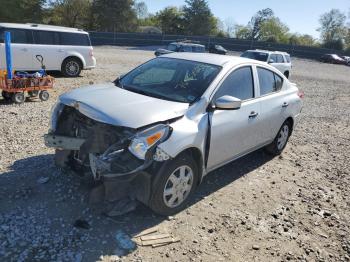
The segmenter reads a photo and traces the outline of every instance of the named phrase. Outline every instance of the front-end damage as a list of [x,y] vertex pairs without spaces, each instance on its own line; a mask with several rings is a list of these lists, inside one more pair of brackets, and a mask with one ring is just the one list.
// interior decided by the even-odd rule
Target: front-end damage
[[[142,130],[126,127],[116,126],[96,121],[82,114],[75,107],[58,105],[57,114],[49,134],[45,135],[45,142],[47,146],[52,147],[56,149],[55,160],[57,166],[72,171],[82,176],[92,176],[95,181],[101,180],[104,187],[104,199],[111,201],[119,199],[126,195],[142,202],[147,203],[150,196],[151,177],[164,161],[171,159],[164,151],[158,148],[158,144],[167,139],[170,134],[171,129],[164,131],[167,124],[159,124],[153,127]],[[145,154],[142,154],[144,149],[142,144],[144,140],[150,145]],[[157,131],[164,135],[162,139],[158,139]],[[146,134],[152,134],[145,140],[143,136]],[[130,148],[132,144],[134,148]]]

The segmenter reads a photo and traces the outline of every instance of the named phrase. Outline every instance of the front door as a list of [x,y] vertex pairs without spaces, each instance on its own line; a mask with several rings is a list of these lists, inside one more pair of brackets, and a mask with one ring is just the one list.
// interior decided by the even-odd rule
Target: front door
[[214,96],[213,101],[221,96],[228,95],[238,98],[242,100],[242,105],[240,109],[234,110],[216,110],[210,114],[210,123],[211,127],[210,138],[210,144],[207,168],[211,170],[235,158],[248,152],[260,143],[259,135],[260,117],[260,103],[255,99],[253,74],[251,66],[245,66],[235,70],[228,75],[219,88]]

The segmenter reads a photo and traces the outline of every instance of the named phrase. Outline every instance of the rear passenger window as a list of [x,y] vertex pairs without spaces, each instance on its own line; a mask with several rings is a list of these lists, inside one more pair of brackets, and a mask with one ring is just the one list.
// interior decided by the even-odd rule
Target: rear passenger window
[[291,62],[290,57],[289,55],[285,55],[286,62],[289,63]]
[[235,97],[244,100],[250,99],[254,97],[254,86],[253,81],[252,70],[250,66],[246,66],[238,69],[232,72],[224,81],[215,95],[215,98],[219,98],[219,97],[227,95]]
[[271,55],[270,56],[270,61],[272,59],[274,63],[277,63],[277,55],[273,54]]
[[62,45],[83,46],[89,46],[91,45],[89,37],[87,34],[77,33],[72,33],[62,32],[61,34],[60,32],[61,44]]
[[59,45],[59,35],[57,32],[51,31],[47,31],[35,30],[34,32],[33,30],[34,40],[35,44],[48,45]]
[[277,57],[277,63],[284,63],[284,61],[283,56],[278,54]]
[[260,90],[260,94],[261,96],[278,91],[282,88],[283,83],[283,79],[279,76],[271,71],[263,68],[258,67],[257,69],[258,73]]

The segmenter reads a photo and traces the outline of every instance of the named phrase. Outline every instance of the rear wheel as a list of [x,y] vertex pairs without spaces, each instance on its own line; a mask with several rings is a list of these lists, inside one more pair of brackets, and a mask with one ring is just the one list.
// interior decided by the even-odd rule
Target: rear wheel
[[272,155],[280,155],[284,149],[287,144],[289,138],[291,134],[292,129],[292,125],[290,121],[288,120],[284,122],[279,131],[273,142],[266,147],[265,149],[267,152],[268,153]]
[[151,199],[149,205],[153,211],[161,215],[172,215],[184,209],[195,189],[198,182],[198,169],[196,163],[190,156],[183,154],[167,163],[165,167],[160,169],[158,173],[158,179],[154,185]]
[[23,92],[17,92],[19,93],[14,93],[12,96],[12,101],[17,104],[20,104],[24,102],[25,101],[25,97]]
[[65,77],[77,77],[80,75],[82,68],[82,64],[80,60],[77,58],[71,57],[66,59],[65,59],[62,65],[61,71]]
[[285,76],[288,80],[289,76],[289,71],[287,71],[285,72],[284,73]]

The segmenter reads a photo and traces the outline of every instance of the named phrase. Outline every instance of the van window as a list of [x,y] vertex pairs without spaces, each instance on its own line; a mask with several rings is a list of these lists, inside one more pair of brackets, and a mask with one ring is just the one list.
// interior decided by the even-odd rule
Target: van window
[[62,32],[60,33],[61,45],[84,46],[91,46],[90,40],[88,35],[87,34],[75,33]]
[[271,60],[272,59],[274,63],[277,63],[277,55],[275,54],[271,54],[269,60]]
[[58,33],[53,31],[48,31],[36,30],[34,31],[33,32],[34,38],[34,42],[35,44],[50,45],[59,45],[59,35]]
[[30,44],[33,42],[32,38],[32,34],[30,30],[21,29],[7,28],[1,28],[0,31],[0,42],[3,43],[4,43],[5,35],[5,31],[7,31],[11,33],[11,43],[24,44]]
[[291,62],[290,56],[289,55],[285,55],[286,62],[289,63]]
[[284,60],[282,55],[278,54],[277,57],[277,63],[284,63]]

